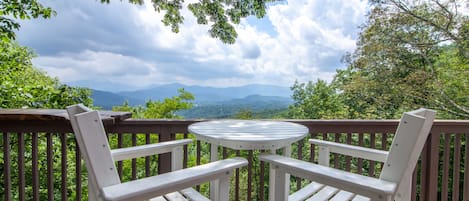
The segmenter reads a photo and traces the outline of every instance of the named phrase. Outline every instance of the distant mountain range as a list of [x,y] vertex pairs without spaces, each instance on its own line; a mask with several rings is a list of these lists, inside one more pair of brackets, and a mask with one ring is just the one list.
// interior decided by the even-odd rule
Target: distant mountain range
[[207,119],[228,118],[232,118],[236,116],[239,111],[244,110],[249,110],[255,118],[274,118],[277,114],[281,113],[287,109],[289,105],[293,103],[292,99],[287,97],[269,96],[251,95],[244,98],[239,99],[235,99],[224,101],[205,104],[195,105],[192,109],[180,111],[176,113],[188,119],[198,119],[203,118]]
[[224,88],[196,86],[190,86],[179,84],[170,84],[166,85],[157,86],[146,89],[133,91],[112,92],[97,90],[92,90],[92,97],[94,100],[94,105],[101,107],[104,109],[112,109],[112,106],[121,105],[127,100],[131,106],[140,105],[144,105],[147,100],[162,100],[165,98],[176,96],[178,95],[178,89],[183,88],[190,93],[194,94],[196,107],[204,107],[212,105],[232,105],[230,106],[236,105],[241,108],[248,105],[270,105],[269,109],[278,108],[284,108],[292,102],[291,98],[291,90],[287,87],[282,87],[270,85],[262,85],[256,84],[237,87],[228,87]]

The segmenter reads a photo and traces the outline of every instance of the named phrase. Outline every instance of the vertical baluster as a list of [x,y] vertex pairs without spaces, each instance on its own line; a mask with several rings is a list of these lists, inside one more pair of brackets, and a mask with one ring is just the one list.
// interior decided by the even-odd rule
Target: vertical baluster
[[33,133],[32,136],[32,180],[33,200],[35,201],[39,201],[39,178],[38,159],[38,133]]
[[[375,175],[375,161],[371,161],[370,159],[369,163],[369,165],[370,163],[368,172],[369,176],[374,177]],[[375,139],[376,141],[375,137],[375,133],[370,133],[370,146],[371,148],[375,148],[375,143],[376,145]]]
[[[239,193],[240,187],[239,189],[240,183],[240,170],[241,169],[237,168],[235,174],[235,200],[239,200]],[[237,150],[236,152],[236,156],[239,157],[240,155],[240,150]]]
[[[333,156],[334,154],[334,168],[338,169],[340,168],[339,165],[340,160],[339,157],[340,157],[338,153],[334,153]],[[340,139],[341,133],[336,133],[334,134],[335,138],[335,142],[340,143]]]
[[[183,148],[183,168],[187,168],[188,160],[188,145],[184,145]],[[184,133],[184,139],[188,139],[188,134],[186,133]]]
[[[197,141],[196,154],[196,164],[199,165],[200,165],[201,161],[201,143],[198,139]],[[197,191],[200,191],[200,185],[197,185],[196,188]]]
[[61,139],[61,189],[62,187],[61,194],[62,198],[61,196],[62,201],[64,201],[68,200],[67,195],[67,137],[64,133],[60,135]]
[[250,150],[248,152],[248,176],[247,193],[247,200],[252,200],[252,176],[253,152],[254,151]]
[[[145,176],[148,177],[151,175],[150,172],[150,164],[151,166],[150,161],[151,157],[150,156],[146,156],[145,159]],[[151,142],[150,138],[150,134],[148,133],[146,133],[145,136],[145,142],[146,144],[150,144]]]
[[[358,174],[362,174],[363,164],[363,160],[362,158],[358,158],[357,163],[357,172]],[[358,146],[364,147],[364,135],[363,133],[359,133],[358,136]]]
[[[388,133],[387,135],[386,131],[383,131],[381,135],[382,136],[381,141],[381,149],[385,151],[387,151],[387,143]],[[382,170],[384,163],[382,162],[378,163],[380,164],[381,170]]]
[[382,143],[381,149],[386,151],[387,149],[387,142],[388,134],[386,132],[382,132],[382,139],[381,143]]
[[463,198],[465,201],[469,200],[469,143],[469,133],[465,134],[465,154],[464,161],[465,161],[464,165],[465,171],[464,170],[464,175]]
[[450,162],[450,145],[451,135],[447,134],[445,134],[444,137],[444,149],[443,166],[443,170],[441,184],[441,199],[439,200],[448,200],[448,195],[449,191],[448,190],[449,172],[450,166],[449,168]]
[[[161,174],[172,171],[171,170],[171,153],[166,153],[162,154],[159,154],[158,157],[158,174]],[[167,126],[162,126],[158,128],[159,133],[158,138],[159,136],[159,142],[171,141],[173,138],[171,127]]]
[[[131,163],[132,169],[132,175],[131,179],[133,180],[137,179],[137,173],[136,160],[137,159],[133,158]],[[132,133],[132,146],[135,147],[137,143],[137,137],[135,133]]]
[[6,132],[4,132],[3,135],[3,143],[4,163],[4,185],[5,183],[4,190],[4,197],[6,201],[10,201],[11,199],[11,172],[10,165],[11,167],[10,154],[10,140],[9,136],[10,134]]
[[[309,160],[310,162],[314,162],[315,156],[315,145],[311,144],[310,145],[310,156]],[[315,139],[317,135],[317,133],[311,133],[311,139]],[[313,128],[309,128],[310,130]]]
[[24,145],[25,147],[24,138],[24,133],[18,133],[18,172],[19,180],[18,184],[19,198],[21,201],[25,200],[25,170],[24,172],[25,166],[24,162],[25,164],[24,154],[25,150]]
[[76,139],[74,140],[75,146],[75,165],[76,171],[75,175],[76,193],[76,199],[77,201],[81,201],[82,193],[82,182],[81,178],[82,174],[82,164],[81,153],[79,149],[79,146],[76,140]]
[[[117,168],[118,174],[121,180],[123,177],[123,163],[122,161],[118,161],[117,164]],[[123,146],[123,137],[122,133],[118,133],[117,136],[117,146],[118,148],[122,148]]]
[[[345,159],[345,170],[350,172],[351,170],[351,165],[352,157],[350,156],[346,156]],[[346,133],[347,137],[346,142],[348,144],[352,144],[352,133]]]
[[48,201],[53,201],[54,199],[54,183],[53,164],[53,135],[55,135],[51,133],[47,133],[46,137],[47,145],[47,177]]
[[[303,159],[303,151],[304,139],[303,139],[299,141],[298,142],[298,159],[301,160]],[[301,178],[297,177],[296,180],[296,185],[297,189],[300,189],[301,187]]]
[[[426,143],[422,151],[420,159],[420,171],[421,169],[420,176],[420,184],[422,188],[420,190],[420,200],[428,200],[427,196],[427,192],[428,188],[427,189],[428,179],[428,170],[427,170],[429,158],[430,157],[428,153],[429,153],[427,149],[429,148],[427,143]],[[417,164],[416,167],[417,169],[419,164]],[[428,142],[428,138],[427,141]]]
[[452,200],[455,201],[459,201],[459,188],[460,174],[460,170],[461,150],[461,135],[457,134],[455,134],[454,149],[453,171],[453,175]]
[[225,159],[228,157],[227,153],[227,149],[228,148],[224,147],[222,149],[222,158]]
[[260,198],[259,200],[263,201],[264,199],[264,187],[265,183],[264,181],[265,177],[264,173],[265,175],[265,165],[264,161],[260,161],[260,166],[259,183],[259,192]]

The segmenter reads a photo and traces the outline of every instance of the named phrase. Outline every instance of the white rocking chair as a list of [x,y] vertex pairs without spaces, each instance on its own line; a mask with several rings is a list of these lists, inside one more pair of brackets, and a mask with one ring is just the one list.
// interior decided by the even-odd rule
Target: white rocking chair
[[[119,149],[110,150],[106,135],[99,113],[80,104],[67,107],[67,110],[80,150],[87,166],[89,182],[89,200],[107,200],[111,201],[130,200],[186,200],[185,196],[191,200],[209,200],[190,187],[206,182],[214,180],[218,180],[219,190],[214,200],[229,201],[229,194],[230,178],[234,169],[247,165],[247,160],[240,158],[233,158],[219,161],[186,169],[182,169],[182,146],[191,142],[192,140],[186,139]],[[115,164],[116,161],[148,156],[168,152],[172,152],[172,172],[127,182],[121,183]]]
[[[384,151],[326,141],[311,139],[310,143],[314,144],[319,146],[319,165],[282,156],[269,154],[260,156],[260,160],[270,162],[271,174],[274,178],[269,185],[272,185],[269,200],[279,201],[306,200],[351,200],[355,201],[362,200],[377,200],[381,201],[402,200],[406,201],[410,200],[412,174],[425,143],[433,123],[435,116],[435,111],[426,109],[420,109],[413,111],[404,113],[401,119],[389,151]],[[379,178],[369,177],[348,172],[329,167],[329,153],[336,153],[385,163]],[[312,181],[309,185],[289,195],[289,186],[287,186],[286,175],[289,174]]]

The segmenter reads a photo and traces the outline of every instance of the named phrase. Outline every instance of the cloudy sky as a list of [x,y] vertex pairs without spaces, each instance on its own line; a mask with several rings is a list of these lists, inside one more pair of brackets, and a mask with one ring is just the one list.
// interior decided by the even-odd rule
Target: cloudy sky
[[18,37],[19,43],[33,48],[39,56],[33,61],[35,65],[63,82],[103,90],[116,91],[137,89],[155,85],[178,83],[189,85],[214,86],[237,86],[249,84],[269,84],[290,87],[296,79],[301,82],[314,81],[319,78],[330,81],[336,70],[345,66],[339,61],[346,51],[353,51],[359,30],[358,26],[364,22],[368,6],[367,1],[359,0],[294,0],[269,6],[266,17],[259,19],[252,17],[244,20],[236,27],[238,34],[237,42],[232,45],[225,44],[208,36],[208,26],[197,24],[189,10],[182,10],[185,21],[176,35],[161,23],[162,15],[155,12],[150,2],[140,7],[123,1],[114,0],[109,4],[102,4],[97,0],[50,0],[43,2],[57,11],[57,16],[47,20],[32,20],[23,22]]

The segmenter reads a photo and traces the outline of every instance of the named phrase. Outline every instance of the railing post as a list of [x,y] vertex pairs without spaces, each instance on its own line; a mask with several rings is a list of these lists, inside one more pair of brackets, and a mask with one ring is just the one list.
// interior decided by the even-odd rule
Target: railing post
[[427,142],[427,148],[428,160],[426,170],[427,168],[426,174],[427,180],[426,184],[421,184],[422,186],[425,185],[426,190],[426,194],[425,196],[426,200],[431,201],[438,201],[438,181],[439,151],[440,137],[441,131],[438,129],[432,129],[429,138]]
[[[171,170],[171,153],[167,153],[163,154],[159,154],[158,161],[158,174],[161,174],[172,171]],[[171,129],[167,126],[162,126],[160,130],[159,128],[159,142],[171,141]]]
[[3,173],[4,179],[4,197],[5,201],[7,201],[11,200],[11,177],[10,158],[10,141],[9,134],[8,132],[4,132],[3,135],[3,143],[4,165]]

